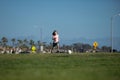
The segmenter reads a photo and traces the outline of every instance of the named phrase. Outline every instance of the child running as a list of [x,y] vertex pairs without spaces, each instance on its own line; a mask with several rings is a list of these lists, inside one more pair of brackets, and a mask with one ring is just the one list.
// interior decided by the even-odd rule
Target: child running
[[57,31],[55,29],[52,34],[52,38],[53,42],[51,53],[56,46],[57,48],[57,52],[59,52],[59,36]]

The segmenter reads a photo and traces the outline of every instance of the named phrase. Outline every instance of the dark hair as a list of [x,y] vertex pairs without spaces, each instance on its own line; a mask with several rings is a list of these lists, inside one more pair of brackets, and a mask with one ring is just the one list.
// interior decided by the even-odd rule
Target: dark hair
[[54,30],[52,34],[53,35],[57,35],[55,33],[58,31]]

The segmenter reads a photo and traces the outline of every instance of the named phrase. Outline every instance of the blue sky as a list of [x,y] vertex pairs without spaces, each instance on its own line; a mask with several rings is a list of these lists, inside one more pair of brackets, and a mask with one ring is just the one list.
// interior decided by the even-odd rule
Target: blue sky
[[[33,36],[37,39],[40,39],[40,30],[42,29],[43,40],[47,40],[45,39],[51,40],[51,34],[54,29],[58,31],[62,40],[68,40],[76,38],[84,38],[91,39],[102,38],[106,38],[110,37],[110,20],[111,16],[115,15],[120,13],[120,0],[0,0],[0,38],[4,36],[9,37],[14,37],[25,36],[25,37],[29,36]],[[118,16],[117,15],[114,19],[113,23],[114,29],[114,37],[120,37],[120,17]]]

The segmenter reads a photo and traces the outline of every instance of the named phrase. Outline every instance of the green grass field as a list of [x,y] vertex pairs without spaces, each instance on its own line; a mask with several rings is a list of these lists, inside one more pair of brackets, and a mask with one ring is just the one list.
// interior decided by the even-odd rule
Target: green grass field
[[120,80],[120,53],[85,53],[75,54],[75,53],[70,55],[68,54],[17,54],[19,55],[13,54],[0,54],[0,80]]

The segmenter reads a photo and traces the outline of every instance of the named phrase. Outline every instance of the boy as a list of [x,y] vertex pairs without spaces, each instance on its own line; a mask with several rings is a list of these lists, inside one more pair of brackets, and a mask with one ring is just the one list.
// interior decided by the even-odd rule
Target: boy
[[56,46],[57,48],[57,52],[59,52],[59,36],[57,31],[55,29],[52,34],[53,45],[52,46],[52,51]]

